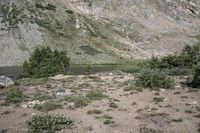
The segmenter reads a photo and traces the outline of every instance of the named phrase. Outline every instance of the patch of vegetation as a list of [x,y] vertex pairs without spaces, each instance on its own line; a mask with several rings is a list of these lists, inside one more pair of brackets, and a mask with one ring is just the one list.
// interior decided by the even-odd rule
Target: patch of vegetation
[[39,102],[44,101],[52,99],[52,96],[51,96],[47,94],[43,94],[40,92],[38,92],[34,94],[34,100],[37,100],[41,101]]
[[58,102],[51,101],[49,101],[42,104],[39,104],[34,106],[34,109],[39,110],[45,112],[47,112],[52,111],[57,109],[62,108],[62,105],[57,103]]
[[82,83],[78,85],[76,89],[80,90],[83,89],[89,88],[93,88],[93,86],[89,83]]
[[163,102],[165,98],[163,97],[155,97],[154,99],[153,97],[153,102],[160,103],[158,102]]
[[198,65],[197,66],[194,73],[193,78],[191,82],[192,83],[189,83],[190,86],[194,88],[200,88],[200,64]]
[[[143,90],[143,88],[142,87],[134,86],[131,85],[126,87],[125,86],[124,91],[132,91],[142,92]],[[132,93],[133,92],[131,92],[131,93]]]
[[103,91],[97,90],[93,90],[89,91],[86,95],[86,97],[90,99],[91,100],[100,100],[106,97],[105,96],[102,92]]
[[75,13],[71,10],[65,10],[65,12],[67,12],[68,14],[72,14]]
[[179,97],[183,99],[188,99],[188,96],[184,96],[186,95]]
[[85,107],[86,106],[91,102],[90,99],[89,99],[86,97],[65,97],[65,100],[69,102],[73,102],[76,108],[77,106],[77,108],[80,107]]
[[140,73],[142,71],[147,69],[147,68],[136,65],[122,65],[124,66],[120,66],[119,70],[126,73]]
[[168,117],[170,115],[164,112],[160,112],[162,113],[157,113],[156,115],[164,117]]
[[103,115],[103,118],[106,119],[113,119],[113,117],[109,115]]
[[93,114],[101,114],[103,112],[101,110],[95,109],[94,110],[90,110],[86,113],[90,115]]
[[151,63],[151,67],[154,68],[172,68],[176,67],[181,68],[191,68],[196,65],[197,65],[199,61],[200,63],[200,43],[196,44],[198,45],[191,45],[193,46],[187,45],[183,48],[183,49],[180,54],[176,55],[171,55],[164,57],[160,59],[159,59],[156,57],[152,57]]
[[152,88],[150,89],[165,88],[169,88],[173,87],[174,83],[174,81],[167,76],[166,73],[163,72],[163,71],[156,69],[155,70],[147,71],[143,72],[138,78],[136,81],[136,86],[147,87]]
[[12,28],[17,27],[15,28],[19,27],[16,25],[20,22],[23,23],[23,19],[21,18],[24,18],[23,14],[23,10],[19,9],[15,4],[10,5],[6,4],[7,5],[0,5],[0,10],[2,14],[2,18],[1,23],[5,23],[6,25],[8,22],[8,25],[14,27]]
[[178,95],[182,93],[178,91],[173,93],[175,94],[173,95]]
[[108,124],[113,124],[114,123],[113,118],[113,117],[108,115],[104,115],[102,118],[106,120],[102,121],[105,122],[103,123],[107,125]]
[[109,107],[114,108],[118,108],[118,107],[117,103],[116,103],[112,101],[109,103]]
[[193,112],[192,110],[185,110],[185,113],[190,114],[194,113]]
[[0,133],[7,133],[8,129],[0,129]]
[[[28,86],[41,85],[45,85],[48,83],[46,82],[50,80],[47,78],[25,78],[17,80],[16,84],[17,83],[18,84],[22,84],[24,86]],[[21,76],[20,78],[22,78]]]
[[84,51],[84,53],[89,55],[94,56],[98,54],[103,53],[90,46],[81,46],[80,49]]
[[7,115],[13,112],[10,110],[6,110],[2,112],[1,115]]
[[177,118],[179,119],[172,119],[173,122],[183,122],[183,119],[181,118]]
[[55,75],[60,73],[64,73],[67,68],[69,65],[69,60],[71,60],[67,57],[66,52],[62,51],[55,50],[53,51],[49,48],[51,47],[43,47],[41,48],[36,48],[31,56],[28,61],[25,61],[23,65],[23,77],[32,77],[36,78],[43,77],[47,77]]
[[89,76],[87,77],[91,79],[95,82],[101,82],[102,81],[100,77],[96,76]]
[[35,115],[30,118],[27,122],[27,126],[28,130],[29,133],[55,133],[57,131],[62,129],[66,127],[71,127],[73,125],[73,121],[68,118],[61,116],[56,116],[48,114],[38,114],[40,115]]
[[5,97],[5,103],[21,103],[24,97],[22,92],[19,87],[20,86],[11,86],[7,88],[6,88],[4,93]]
[[109,124],[113,124],[115,122],[113,120],[107,119],[105,121],[104,119],[104,124],[108,125]]
[[162,70],[165,71],[168,75],[173,76],[183,76],[192,74],[192,69],[190,68],[185,68],[179,67],[181,68],[177,67],[173,67],[175,68],[165,69]]
[[56,11],[56,6],[53,5],[48,3],[46,6],[44,6],[38,3],[36,3],[35,6],[37,8],[39,8],[43,10],[49,10]]
[[92,72],[92,68],[91,65],[87,65],[85,68],[84,66],[83,73],[84,74],[86,75],[91,73]]
[[139,131],[142,133],[164,133],[164,131],[162,130],[157,129],[149,128],[145,126],[141,127],[140,127]]

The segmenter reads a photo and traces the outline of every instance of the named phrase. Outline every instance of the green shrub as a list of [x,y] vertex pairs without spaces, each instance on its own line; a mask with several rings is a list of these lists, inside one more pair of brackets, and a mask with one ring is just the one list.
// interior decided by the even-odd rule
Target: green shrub
[[160,103],[158,102],[163,102],[165,98],[163,97],[155,97],[154,99],[153,97],[153,102]]
[[195,70],[195,72],[192,80],[190,84],[191,87],[196,88],[200,88],[200,65],[198,65]]
[[91,102],[90,99],[89,99],[85,97],[65,97],[65,100],[69,102],[74,102],[76,108],[77,106],[77,108],[80,107],[85,107],[86,106]]
[[6,88],[5,93],[5,102],[8,103],[21,103],[23,99],[23,95],[21,89],[20,91],[19,86],[12,86],[8,88]]
[[151,61],[150,62],[150,66],[153,68],[171,68],[175,67],[182,68],[190,68],[198,64],[199,61],[200,63],[200,43],[196,44],[198,45],[191,45],[193,46],[186,45],[183,49],[180,54],[174,55],[169,55],[165,57],[159,59],[156,57],[152,57]]
[[36,3],[35,6],[37,8],[39,8],[43,10],[49,10],[56,11],[56,6],[53,5],[48,3],[46,6],[44,6],[38,3]]
[[138,66],[130,65],[125,65],[127,66],[122,66],[118,69],[120,69],[120,71],[127,73],[139,73],[143,68]]
[[100,100],[104,98],[106,96],[99,90],[92,90],[86,94],[86,97],[90,99],[91,100]]
[[136,85],[139,86],[153,88],[151,89],[158,88],[169,88],[173,86],[173,82],[175,82],[167,76],[165,75],[167,74],[162,71],[155,69],[157,70],[145,71],[140,75],[136,81]]
[[61,116],[56,116],[48,114],[38,114],[40,115],[35,115],[30,118],[27,122],[28,132],[31,133],[55,133],[57,131],[62,129],[66,127],[71,127],[73,125],[73,121],[68,118]]
[[101,110],[95,109],[94,110],[90,110],[86,113],[90,115],[93,114],[101,114],[103,112]]
[[181,68],[177,67],[172,68],[168,69],[169,68],[163,70],[169,75],[172,76],[178,76],[183,75],[181,76],[186,75],[190,75],[192,73],[192,69],[188,68],[184,68],[180,67]]
[[160,59],[159,59],[156,57],[152,57],[151,62],[151,67],[154,68],[165,68],[180,67],[178,66],[182,65],[182,64],[181,60],[182,61],[180,57],[176,55],[169,55],[165,57],[164,57]]
[[59,73],[64,73],[67,68],[69,65],[69,59],[66,55],[66,52],[62,51],[60,51],[60,52],[56,50],[54,51],[51,50],[50,47],[44,47],[40,48],[36,48],[35,50],[29,59],[29,60],[24,62],[23,67],[23,76],[26,77],[38,77],[36,78],[42,77],[46,77],[55,75]]
[[53,98],[53,97],[47,94],[43,94],[40,92],[36,92],[34,95],[34,100],[45,101]]
[[110,102],[109,105],[109,107],[114,108],[118,108],[118,105],[114,102]]
[[85,66],[82,73],[88,75],[86,74],[90,74],[92,71],[92,66],[91,65],[87,65],[86,68]]
[[35,105],[34,108],[35,109],[46,112],[55,110],[62,107],[62,105],[57,103],[53,101],[50,101],[46,102],[42,104]]
[[104,124],[108,125],[109,124],[113,124],[115,122],[113,120],[107,119],[105,121],[104,119]]

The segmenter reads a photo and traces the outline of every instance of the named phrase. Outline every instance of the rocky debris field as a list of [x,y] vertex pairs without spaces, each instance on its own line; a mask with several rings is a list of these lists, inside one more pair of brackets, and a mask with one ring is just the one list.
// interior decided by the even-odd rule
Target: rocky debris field
[[[23,133],[27,132],[27,122],[32,116],[46,112],[56,115],[62,115],[70,118],[74,124],[69,128],[63,128],[57,132],[73,132],[84,133],[88,132],[95,133],[174,133],[200,133],[200,94],[199,90],[195,90],[187,87],[181,83],[188,78],[183,76],[176,77],[172,77],[175,81],[175,87],[170,89],[166,89],[152,90],[134,86],[135,79],[134,75],[118,72],[111,72],[109,73],[99,73],[87,75],[58,75],[54,77],[44,79],[22,79],[17,81],[15,86],[20,90],[13,92],[21,95],[16,98],[7,99],[6,96],[12,93],[7,90],[13,90],[13,87],[8,87],[0,90],[0,101],[1,105],[0,110],[0,132],[7,133]],[[23,93],[16,93],[20,91]]]

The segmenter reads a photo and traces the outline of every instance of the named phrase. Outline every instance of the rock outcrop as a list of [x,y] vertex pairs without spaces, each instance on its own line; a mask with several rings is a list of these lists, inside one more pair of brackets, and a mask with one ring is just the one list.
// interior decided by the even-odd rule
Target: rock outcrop
[[0,76],[0,88],[4,88],[15,84],[13,83],[15,82],[11,81],[13,80],[5,76]]

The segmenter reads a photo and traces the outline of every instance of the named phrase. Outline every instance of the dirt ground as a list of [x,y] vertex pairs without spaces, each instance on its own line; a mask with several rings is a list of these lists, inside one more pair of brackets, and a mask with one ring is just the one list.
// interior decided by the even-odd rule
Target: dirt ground
[[[33,109],[33,107],[29,106],[30,101],[34,101],[33,97],[36,92],[52,96],[52,99],[62,104],[63,108],[48,112],[52,114],[60,114],[70,118],[74,121],[74,125],[71,129],[66,128],[57,132],[62,133],[85,133],[89,132],[94,133],[200,133],[200,91],[190,90],[180,82],[185,81],[186,77],[174,77],[176,85],[174,89],[161,89],[158,91],[140,88],[134,86],[134,76],[132,75],[119,72],[109,73],[99,73],[88,75],[65,76],[59,75],[46,80],[42,79],[24,79],[19,81],[20,87],[23,91],[24,95],[26,95],[26,100],[19,104],[11,104],[8,106],[0,105],[0,130],[4,131],[7,133],[22,133],[27,132],[26,125],[26,121],[34,114],[42,113],[40,111]],[[63,95],[74,96],[84,96],[88,91],[97,89],[100,90],[107,96],[100,100],[95,100],[84,107],[74,108],[72,103],[63,100]],[[88,114],[88,111],[97,109],[101,111],[101,113],[95,114]],[[104,116],[110,116],[112,122],[108,124],[105,123]],[[114,108],[108,105],[112,101],[118,106]],[[4,102],[2,97],[0,100],[1,104]],[[0,91],[2,94],[3,89]],[[62,92],[64,93],[57,93]]]

